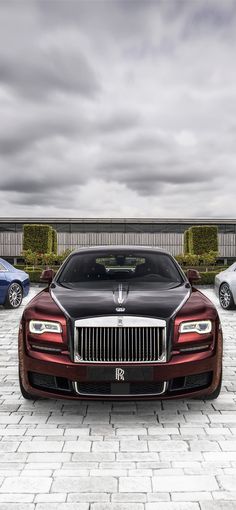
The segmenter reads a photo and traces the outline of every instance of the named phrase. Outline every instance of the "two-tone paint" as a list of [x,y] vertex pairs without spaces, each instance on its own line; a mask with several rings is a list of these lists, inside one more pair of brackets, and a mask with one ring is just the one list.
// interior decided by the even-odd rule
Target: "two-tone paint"
[[[159,395],[137,396],[135,397],[152,399],[163,398],[167,399],[174,398],[210,396],[219,388],[222,375],[222,332],[217,310],[209,299],[198,290],[190,285],[185,275],[179,267],[183,280],[181,285],[173,289],[166,290],[150,289],[147,284],[141,288],[124,285],[125,293],[118,284],[118,291],[112,282],[104,286],[102,282],[92,290],[63,288],[58,283],[60,270],[49,287],[42,290],[26,307],[22,317],[19,332],[19,360],[20,382],[24,392],[32,396],[77,399],[104,399],[103,395],[80,395],[76,393],[76,382],[90,382],[91,367],[97,363],[74,361],[75,322],[88,318],[108,317],[123,318],[127,317],[165,320],[167,345],[166,361],[148,364],[152,369],[152,382],[163,382],[165,391]],[[29,373],[51,375],[71,382],[71,391],[53,391],[34,387],[28,378]],[[61,326],[61,334],[45,333],[39,336],[30,332],[29,323],[32,319],[59,322]],[[206,334],[188,333],[181,334],[179,331],[181,322],[210,320],[212,324],[212,331]],[[199,376],[206,373],[212,374],[209,384],[203,388],[181,388],[180,382],[190,376]],[[118,369],[126,371],[127,367],[141,368],[146,364],[131,362],[110,364],[114,372],[114,380]],[[121,299],[125,298],[119,306],[125,306],[125,313],[116,312],[117,305],[116,300]],[[133,395],[122,395],[122,399],[134,399]],[[106,396],[106,399],[114,399],[114,395]],[[107,363],[100,364],[106,371]],[[118,297],[114,299],[116,292]],[[173,390],[173,380],[175,385]],[[180,385],[178,390],[178,380]]]

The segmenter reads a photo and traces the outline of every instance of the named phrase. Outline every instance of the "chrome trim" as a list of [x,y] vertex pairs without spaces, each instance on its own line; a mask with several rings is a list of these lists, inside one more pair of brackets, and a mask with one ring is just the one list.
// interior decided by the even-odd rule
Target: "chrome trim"
[[49,286],[49,291],[52,298],[57,305],[65,315],[66,317],[70,318],[70,316],[66,310],[61,304],[60,302],[55,295],[52,289]]
[[110,316],[106,316],[92,317],[84,319],[79,319],[75,321],[75,327],[120,327],[118,326],[127,327],[166,327],[166,321],[162,319],[158,319],[150,317],[135,316],[123,315],[112,315]]
[[170,319],[174,317],[183,306],[189,298],[191,294],[191,290],[190,288],[186,295],[178,306],[171,315],[170,318]]
[[[133,316],[102,316],[76,320],[74,330],[74,363],[98,363],[102,364],[133,363],[165,363],[167,359],[166,321],[161,319],[157,319],[145,317]],[[154,330],[154,336],[158,343],[158,354],[154,345],[150,341],[151,356],[152,360],[145,359],[145,352],[141,353],[141,343],[139,342],[140,328],[162,328],[162,335],[158,332]],[[79,340],[78,329],[86,327],[94,329],[88,331],[88,351],[92,359],[83,359],[82,352],[79,355]],[[104,334],[107,328],[118,328],[114,330],[110,330],[111,340],[110,344],[111,348],[111,352],[109,352],[109,341],[108,344],[108,352],[107,354],[108,360],[100,360],[98,355],[102,345],[101,327]],[[115,355],[113,347],[114,342],[124,348],[119,350],[125,352],[128,350],[128,360],[118,359],[114,359]],[[127,328],[128,345],[122,345],[123,339],[121,332],[123,328]],[[139,346],[139,357],[144,359],[137,359],[137,350]],[[97,349],[95,358],[94,347],[98,348]],[[160,358],[154,358],[161,352]],[[151,340],[151,331],[149,331],[149,337]],[[105,342],[105,334],[103,336],[103,342]],[[134,353],[136,353],[136,359],[134,359]],[[148,356],[148,352],[146,352],[146,359]],[[94,335],[91,340],[91,333]],[[133,328],[130,332],[129,328]],[[156,333],[159,333],[157,338]]]
[[209,342],[209,343],[201,345],[202,346],[190,347],[185,347],[185,348],[183,347],[179,348],[179,351],[182,352],[188,352],[190,353],[196,351],[204,351],[208,349],[209,349],[209,348],[211,344],[211,342]]
[[[167,391],[168,383],[167,381],[163,381],[163,388],[161,392],[157,393],[152,393],[136,394],[138,393],[132,394],[125,394],[127,395],[121,394],[109,394],[101,393],[103,394],[95,393],[80,393],[79,391],[78,382],[72,382],[72,386],[73,386],[75,392],[81,396],[105,397],[108,397],[116,399],[118,397],[131,397],[135,399],[135,398],[153,396],[153,397],[158,396],[163,394]],[[135,381],[131,381],[129,382],[133,382]],[[85,381],[88,382],[90,381]]]
[[57,348],[47,347],[48,346],[43,346],[36,344],[31,344],[31,348],[36,350],[38,351],[58,353],[61,353],[61,349]]

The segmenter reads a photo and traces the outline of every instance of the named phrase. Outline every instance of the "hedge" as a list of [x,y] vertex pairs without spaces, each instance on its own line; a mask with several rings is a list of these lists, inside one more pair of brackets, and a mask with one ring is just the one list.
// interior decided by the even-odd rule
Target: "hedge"
[[27,270],[25,271],[29,274],[30,282],[33,283],[39,283],[40,281],[40,277],[42,273],[42,269],[38,270]]
[[189,229],[185,231],[184,234],[184,254],[189,254]]
[[189,230],[188,238],[189,244],[189,254],[199,255],[213,251],[214,252],[218,252],[218,230],[217,226],[192,226]]
[[191,253],[180,255],[176,255],[175,258],[182,268],[184,266],[191,267],[204,266],[208,268],[210,266],[215,266],[217,261],[217,257],[218,253],[217,252],[209,251],[211,252],[200,254],[202,255],[189,254]]
[[215,277],[219,272],[219,270],[215,271],[203,272],[200,272],[201,279],[198,283],[197,281],[197,285],[210,285],[214,284],[215,278]]
[[23,227],[23,250],[30,250],[35,253],[52,253],[52,236],[53,236],[52,232],[53,228],[48,225],[34,224],[25,224]]
[[57,232],[56,230],[52,228],[52,253],[57,255]]

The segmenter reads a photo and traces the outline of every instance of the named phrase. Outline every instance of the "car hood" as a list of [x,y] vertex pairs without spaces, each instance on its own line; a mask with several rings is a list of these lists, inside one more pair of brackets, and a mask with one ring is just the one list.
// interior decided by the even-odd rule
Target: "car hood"
[[89,288],[85,285],[78,288],[66,288],[56,284],[52,284],[50,291],[52,299],[70,318],[75,319],[105,315],[116,315],[120,313],[130,315],[149,316],[160,318],[167,319],[174,315],[178,310],[190,296],[191,290],[185,283],[173,288],[165,288],[147,284],[134,285],[121,283],[114,284],[113,282],[108,285],[102,287],[96,284]]
[[21,277],[25,278],[29,278],[29,274],[22,270],[20,270],[16,269],[16,271]]

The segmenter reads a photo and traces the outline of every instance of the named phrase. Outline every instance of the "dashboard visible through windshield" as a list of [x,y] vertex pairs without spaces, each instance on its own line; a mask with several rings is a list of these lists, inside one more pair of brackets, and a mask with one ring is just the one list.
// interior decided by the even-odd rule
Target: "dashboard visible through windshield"
[[61,285],[70,287],[79,285],[80,283],[118,281],[129,281],[133,283],[158,283],[169,286],[170,284],[179,285],[183,283],[183,279],[179,271],[177,266],[171,256],[162,253],[146,252],[124,252],[118,251],[110,253],[105,252],[78,253],[71,256],[62,270],[57,281]]

